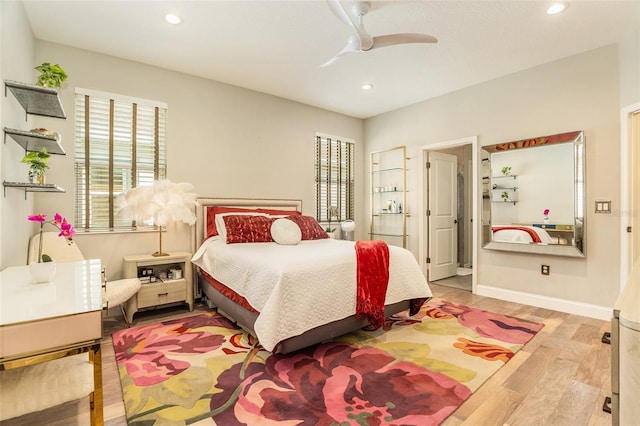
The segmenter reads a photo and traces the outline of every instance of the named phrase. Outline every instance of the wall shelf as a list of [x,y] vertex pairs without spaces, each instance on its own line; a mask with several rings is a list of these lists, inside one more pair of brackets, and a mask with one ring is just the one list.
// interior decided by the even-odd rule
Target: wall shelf
[[27,192],[48,192],[63,193],[67,191],[65,189],[55,184],[39,184],[24,182],[13,182],[3,181],[3,185],[5,189],[4,195],[6,198],[6,188],[10,187],[15,188],[23,189],[25,192],[25,200]]
[[7,94],[7,89],[11,91],[15,97],[22,106],[27,114],[66,119],[66,115],[63,109],[58,93],[56,89],[41,87],[36,85],[23,83],[9,80],[5,80],[5,97]]
[[[25,121],[29,114],[64,119],[66,118],[57,90],[10,80],[4,80],[5,86],[5,98],[8,90],[13,94],[25,111]],[[66,155],[65,151],[56,137],[35,132],[20,130],[4,127],[4,143],[6,143],[6,135],[11,136],[26,152],[36,152],[45,147],[49,154]],[[16,188],[25,190],[25,201],[29,192],[50,192],[63,193],[67,191],[56,184],[40,184],[25,182],[9,182],[3,180],[4,194],[6,198],[6,188]]]
[[44,147],[49,154],[62,155],[66,155],[65,151],[58,139],[53,136],[43,134],[35,132],[18,130],[5,127],[4,130],[5,137],[4,141],[6,144],[6,136],[8,135],[13,139],[26,151],[31,152],[38,151]]

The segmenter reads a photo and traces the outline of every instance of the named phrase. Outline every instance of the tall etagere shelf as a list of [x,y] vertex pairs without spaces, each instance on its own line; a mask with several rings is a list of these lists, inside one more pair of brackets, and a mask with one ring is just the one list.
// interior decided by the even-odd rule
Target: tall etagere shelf
[[[6,97],[9,90],[25,110],[25,120],[28,115],[36,115],[57,118],[66,119],[66,115],[63,109],[57,90],[9,80],[4,80]],[[57,138],[30,131],[26,131],[4,127],[4,144],[8,135],[27,152],[34,152],[46,147],[48,153],[58,155],[66,155],[65,151]],[[42,184],[27,182],[16,182],[2,181],[6,192],[7,187],[17,188],[25,190],[25,198],[27,192],[66,192],[65,189],[55,184]]]
[[370,174],[371,189],[370,228],[370,239],[383,239],[389,244],[406,247],[408,238],[407,227],[407,199],[406,182],[407,166],[406,145],[370,153]]

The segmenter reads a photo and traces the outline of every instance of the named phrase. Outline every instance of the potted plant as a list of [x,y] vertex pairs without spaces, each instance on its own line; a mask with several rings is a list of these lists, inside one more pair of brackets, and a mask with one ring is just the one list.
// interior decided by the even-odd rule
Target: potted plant
[[502,167],[501,171],[504,176],[509,176],[511,173],[511,166],[504,166],[506,167]]
[[47,151],[44,147],[38,151],[29,152],[22,158],[21,162],[29,165],[29,181],[32,183],[44,184],[45,180],[45,171],[49,168],[48,163],[50,155]]
[[509,197],[509,195],[507,191],[503,191],[501,195],[503,201],[506,202],[508,201]]
[[44,87],[56,88],[60,88],[63,82],[67,79],[68,75],[62,68],[58,63],[53,65],[48,62],[44,62],[44,63],[34,68],[41,73],[37,80],[36,85]]

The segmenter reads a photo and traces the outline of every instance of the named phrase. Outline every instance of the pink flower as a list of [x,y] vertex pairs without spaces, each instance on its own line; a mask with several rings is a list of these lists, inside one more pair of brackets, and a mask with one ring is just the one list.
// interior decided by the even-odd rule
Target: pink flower
[[545,215],[543,216],[547,216],[548,215],[550,211],[549,209],[545,209],[543,213]]
[[72,244],[72,239],[75,234],[75,229],[67,220],[58,213],[56,213],[53,220],[47,221],[45,214],[29,215],[27,220],[40,223],[40,228],[39,235],[40,233],[38,256],[38,262],[48,262],[52,261],[51,257],[42,253],[43,239],[43,233],[44,225],[48,223],[57,228],[60,232],[57,236],[63,237],[67,240],[68,244]]
[[42,223],[46,222],[46,215],[42,214],[37,214],[39,215],[32,215],[28,216],[28,220]]

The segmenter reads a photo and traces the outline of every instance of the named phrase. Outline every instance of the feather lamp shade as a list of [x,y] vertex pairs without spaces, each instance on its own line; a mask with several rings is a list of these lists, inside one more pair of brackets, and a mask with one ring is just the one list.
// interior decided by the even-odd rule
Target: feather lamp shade
[[197,194],[193,193],[193,185],[186,183],[174,183],[167,180],[154,181],[152,186],[143,186],[131,189],[124,194],[123,206],[119,211],[120,216],[141,223],[151,222],[159,228],[159,250],[152,256],[165,256],[169,254],[162,251],[162,228],[173,222],[183,222],[190,225],[196,222],[195,210]]

